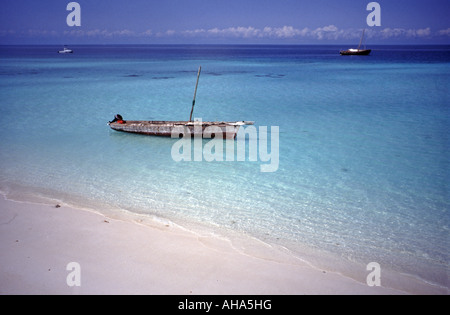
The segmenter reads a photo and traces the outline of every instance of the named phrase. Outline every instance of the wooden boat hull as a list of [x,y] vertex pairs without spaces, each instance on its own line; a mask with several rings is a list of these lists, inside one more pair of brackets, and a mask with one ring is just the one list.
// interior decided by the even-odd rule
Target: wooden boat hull
[[371,51],[370,49],[365,49],[363,50],[350,50],[340,51],[340,54],[343,55],[368,55],[372,52]]
[[255,123],[249,121],[229,122],[208,122],[168,121],[127,121],[124,123],[109,123],[109,125],[113,130],[146,135],[172,137],[172,134],[178,137],[191,136],[200,136],[204,138],[212,138],[221,136],[224,139],[235,139],[235,138],[240,126],[245,125],[252,125]]

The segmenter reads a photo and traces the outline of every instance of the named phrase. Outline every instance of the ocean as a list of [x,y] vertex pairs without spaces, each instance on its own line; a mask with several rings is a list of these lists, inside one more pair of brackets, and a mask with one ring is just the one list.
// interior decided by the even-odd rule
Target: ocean
[[[382,284],[408,291],[410,284],[406,279],[449,290],[449,217],[450,46],[374,46],[370,56],[339,56],[339,50],[350,48],[335,46],[184,45],[141,45],[87,46],[71,46],[75,54],[57,54],[58,46],[0,46],[0,144],[0,191],[10,199],[63,204],[95,210],[110,215],[130,214],[146,220],[175,224],[201,235],[212,235],[229,240],[240,250],[259,256],[258,246],[280,249],[287,255],[321,269],[341,273],[361,282],[366,282],[367,264],[375,261],[382,267]],[[127,120],[189,120],[198,67],[202,67],[193,117],[207,121],[254,121],[258,151],[267,143],[267,152],[277,153],[278,161],[267,161],[260,151],[255,160],[250,158],[250,136],[241,138],[246,148],[245,160],[174,160],[172,150],[178,139],[127,134],[111,130],[106,123],[119,113]],[[269,173],[260,170],[271,162],[275,165]],[[205,139],[201,143],[205,149],[211,143]],[[262,134],[267,126],[268,136]]]

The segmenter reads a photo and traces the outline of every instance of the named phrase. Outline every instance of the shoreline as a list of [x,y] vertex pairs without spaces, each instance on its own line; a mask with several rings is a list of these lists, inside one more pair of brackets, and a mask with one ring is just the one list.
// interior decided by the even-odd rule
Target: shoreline
[[[354,294],[409,294],[406,292],[385,287],[372,287],[337,273],[313,268],[309,264],[300,262],[281,262],[249,255],[235,249],[230,242],[216,237],[200,236],[176,226],[165,224],[151,226],[109,217],[102,214],[64,205],[60,207],[7,200],[3,195],[0,201],[0,248],[3,254],[0,259],[0,294],[137,294],[198,295],[213,294],[243,295]],[[66,281],[70,271],[66,269],[71,262],[79,263],[81,286],[70,287]]]
[[[214,254],[228,252],[282,265],[306,265],[317,271],[340,275],[366,285],[369,261],[381,264],[383,286],[414,294],[440,294],[449,292],[448,219],[445,214],[450,207],[441,188],[446,182],[442,172],[446,159],[442,152],[442,102],[447,95],[438,87],[445,83],[444,55],[404,47],[400,55],[380,55],[367,64],[354,65],[355,76],[350,80],[341,74],[348,61],[326,58],[331,55],[338,58],[338,50],[328,49],[312,52],[301,48],[287,51],[268,49],[229,50],[225,48],[198,50],[194,59],[191,52],[177,49],[132,51],[132,63],[129,49],[83,49],[83,57],[68,61],[43,48],[30,54],[13,48],[4,51],[7,61],[5,100],[8,109],[5,117],[6,129],[0,187],[9,199],[47,204],[51,209],[59,202],[61,213],[69,206],[105,215],[109,225],[114,218],[170,233],[179,228],[195,241],[187,249],[181,248],[178,256],[168,252],[163,257],[184,257],[180,253],[198,245],[214,249]],[[190,97],[189,85],[200,60],[208,60],[207,86],[216,93],[218,112],[207,110],[201,115],[204,119],[217,120],[216,114],[228,119],[252,119],[263,125],[283,126],[282,164],[276,174],[261,174],[259,163],[175,163],[169,156],[173,142],[157,137],[141,137],[116,133],[104,125],[111,116],[112,105],[117,107],[132,94],[135,104],[126,115],[149,115],[144,119],[155,119],[154,114],[175,118],[185,91]],[[126,246],[116,250],[114,242],[95,243],[105,232],[100,224],[84,242],[88,246],[111,248],[119,255],[128,251]],[[229,84],[229,89],[241,92],[239,102],[249,105],[242,107],[226,94],[222,83]],[[82,221],[69,232],[83,239],[86,224]],[[122,233],[117,242],[125,242],[131,233],[125,228],[112,233],[111,239]],[[354,90],[354,79],[372,85],[370,90]],[[45,241],[32,246],[17,238],[18,243],[33,248],[47,248]],[[355,106],[363,94],[370,101],[363,107]],[[430,91],[435,91],[425,107],[421,97]],[[57,224],[68,227],[79,219],[70,219]],[[15,224],[16,219],[13,215],[5,218],[5,224]],[[85,91],[78,97],[72,97],[68,90]],[[372,76],[364,76],[360,70],[369,66]],[[43,211],[53,229],[53,214]],[[425,80],[409,82],[412,73]],[[22,231],[31,217],[15,227]],[[412,87],[414,91],[405,103],[405,93]],[[315,76],[318,70],[327,72],[327,77]],[[79,117],[86,129],[72,122]],[[148,244],[150,249],[167,250],[157,245]],[[97,99],[96,110],[92,111],[91,99]],[[303,82],[305,89],[289,89]],[[267,115],[263,108],[273,108],[273,115]],[[337,86],[333,83],[342,79],[344,84]],[[46,110],[48,106],[55,106],[55,112]],[[61,238],[70,238],[65,235],[51,232]],[[204,101],[210,104],[207,90]],[[424,123],[419,130],[414,122]],[[102,262],[101,268],[108,268],[107,262]],[[409,113],[406,122],[403,109]],[[26,104],[42,104],[32,108]]]

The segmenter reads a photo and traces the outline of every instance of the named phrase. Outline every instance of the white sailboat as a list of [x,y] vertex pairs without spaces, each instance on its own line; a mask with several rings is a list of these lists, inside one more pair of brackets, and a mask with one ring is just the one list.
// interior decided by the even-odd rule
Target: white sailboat
[[364,29],[359,43],[358,48],[351,48],[347,50],[341,50],[340,53],[342,55],[368,55],[371,53],[371,49],[360,49],[362,44],[365,32],[365,29]]

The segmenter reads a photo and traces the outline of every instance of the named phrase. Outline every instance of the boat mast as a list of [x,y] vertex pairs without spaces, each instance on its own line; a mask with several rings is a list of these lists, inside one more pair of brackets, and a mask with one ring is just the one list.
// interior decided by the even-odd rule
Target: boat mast
[[363,31],[359,44],[357,49],[359,50],[362,44],[363,39],[365,31],[365,29],[363,29]]
[[201,66],[200,65],[197,76],[197,80],[195,88],[194,96],[191,110],[190,115],[189,122],[193,121],[192,120],[192,116],[194,108],[196,95],[197,91],[197,90],[199,79],[200,74],[201,70]]

